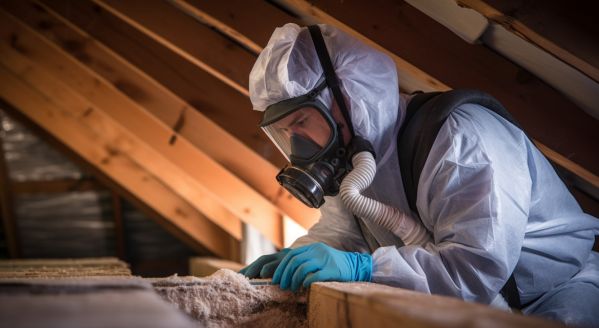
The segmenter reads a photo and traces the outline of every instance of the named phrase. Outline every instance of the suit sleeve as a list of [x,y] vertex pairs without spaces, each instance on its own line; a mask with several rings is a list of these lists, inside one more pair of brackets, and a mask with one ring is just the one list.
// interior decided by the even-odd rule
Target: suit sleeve
[[342,204],[340,197],[326,197],[325,203],[321,209],[321,217],[317,223],[309,229],[308,234],[299,238],[290,246],[293,248],[313,243],[322,242],[334,248],[341,250],[355,252],[369,252],[368,247],[362,236],[358,227],[353,218],[350,211]]
[[469,111],[457,111],[450,116],[440,131],[423,170],[419,184],[417,206],[423,222],[433,234],[434,242],[424,248],[415,246],[379,248],[373,255],[374,264],[373,281],[424,292],[452,296],[483,303],[490,303],[506,282],[517,263],[522,245],[529,209],[531,182],[527,164],[526,151],[522,151],[523,135],[515,135],[502,128],[506,122],[478,119],[469,115]]

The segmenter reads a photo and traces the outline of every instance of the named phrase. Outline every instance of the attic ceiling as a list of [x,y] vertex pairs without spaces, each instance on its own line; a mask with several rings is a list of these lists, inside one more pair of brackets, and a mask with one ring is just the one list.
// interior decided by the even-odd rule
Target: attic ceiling
[[[315,211],[305,208],[277,185],[274,176],[285,160],[256,126],[261,114],[251,110],[247,89],[249,72],[260,50],[267,42],[274,28],[289,22],[301,24],[320,22],[334,24],[383,48],[397,61],[403,91],[475,88],[488,92],[500,100],[532,137],[550,150],[553,157],[562,159],[560,166],[578,169],[574,175],[596,187],[599,168],[597,120],[576,105],[572,99],[497,52],[480,43],[468,44],[448,29],[406,2],[386,0],[368,1],[240,1],[161,0],[141,1],[94,0],[46,0],[32,1],[2,0],[0,4],[2,46],[0,54],[1,98],[12,107],[16,115],[34,124],[95,169],[97,174],[149,210],[172,231],[190,244],[205,247],[222,257],[229,257],[241,237],[241,222],[252,224],[280,247],[284,214],[306,227],[314,223],[318,215]],[[598,49],[579,45],[597,30],[584,28],[593,19],[583,12],[569,13],[567,17],[581,17],[576,23],[562,19],[563,29],[548,28],[543,22],[554,18],[564,4],[557,2],[487,1],[498,9],[522,18],[550,38],[593,66],[597,63]],[[576,38],[565,37],[564,33],[576,34]]]

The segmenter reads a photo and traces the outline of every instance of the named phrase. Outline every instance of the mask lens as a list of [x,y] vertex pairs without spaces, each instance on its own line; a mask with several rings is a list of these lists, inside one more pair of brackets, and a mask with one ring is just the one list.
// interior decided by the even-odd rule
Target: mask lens
[[331,126],[329,122],[322,114],[319,110],[313,107],[304,107],[294,111],[278,120],[268,125],[261,127],[286,157],[289,161],[292,158],[303,160],[309,160],[317,155],[330,144],[333,135]]

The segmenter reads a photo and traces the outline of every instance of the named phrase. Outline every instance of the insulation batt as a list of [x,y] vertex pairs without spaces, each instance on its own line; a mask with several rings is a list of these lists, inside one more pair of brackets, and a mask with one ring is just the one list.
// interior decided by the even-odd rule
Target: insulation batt
[[205,278],[172,276],[167,278],[154,280],[153,284],[156,291],[165,299],[174,304],[197,321],[201,327],[308,327],[306,315],[306,298],[304,294],[295,294],[281,290],[277,285],[252,285],[246,277],[228,269],[222,269]]

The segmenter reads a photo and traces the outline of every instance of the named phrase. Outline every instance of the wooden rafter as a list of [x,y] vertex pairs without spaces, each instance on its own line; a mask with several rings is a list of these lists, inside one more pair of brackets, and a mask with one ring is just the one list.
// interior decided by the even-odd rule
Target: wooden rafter
[[[18,36],[18,46],[27,49],[27,57],[53,74],[64,77],[64,83],[86,99],[79,100],[78,104],[103,111],[113,118],[125,125],[127,129],[160,154],[173,169],[164,175],[171,180],[171,188],[175,189],[192,204],[203,211],[209,218],[234,236],[241,238],[239,218],[254,226],[278,246],[282,245],[281,217],[276,208],[246,185],[221,167],[207,156],[184,139],[179,140],[175,143],[170,143],[171,131],[157,120],[146,113],[144,109],[123,95],[115,88],[73,59],[26,27],[13,20],[14,27],[4,25],[4,29],[11,32],[4,36],[5,40],[14,40],[14,35]],[[3,54],[4,61],[9,65],[24,65],[18,63],[22,59],[7,47]],[[151,167],[154,163],[147,163]]]
[[501,13],[479,0],[467,1],[441,0],[417,1],[407,1],[412,5],[459,35],[468,35],[470,29],[482,20],[483,32],[477,31],[482,42],[520,65],[560,91],[588,113],[599,119],[599,85],[598,80],[599,70],[539,35],[518,21]]
[[247,37],[243,34],[226,24],[203,11],[197,7],[184,0],[167,0],[167,1],[203,24],[215,29],[226,35],[248,50],[257,55],[261,52],[263,48],[252,40]]
[[278,171],[276,167],[254,152],[233,136],[165,87],[78,28],[65,20],[46,6],[40,3],[33,4],[21,1],[5,1],[3,5],[14,15],[18,17],[47,38],[110,82],[163,122],[173,129],[171,140],[182,136],[237,176],[279,208],[286,215],[293,219],[305,228],[309,228],[317,220],[318,212],[308,208],[292,197],[272,179]]
[[596,82],[599,82],[599,68],[594,66],[586,61],[539,34],[518,20],[499,11],[484,1],[478,0],[456,0],[457,4],[462,7],[470,8],[478,12],[488,19],[501,25],[525,39],[555,56],[561,60],[571,65],[587,76],[591,78]]
[[188,52],[178,47],[168,39],[154,32],[143,25],[132,19],[116,8],[114,4],[118,5],[118,2],[110,4],[106,1],[102,0],[91,0],[97,5],[151,38],[165,47],[176,53],[190,62],[217,78],[242,94],[249,97],[248,89],[242,85],[221,72],[215,69],[200,59],[192,55]]
[[368,45],[386,54],[393,59],[397,66],[399,83],[407,92],[422,91],[426,92],[431,91],[440,91],[449,90],[449,87],[406,61],[397,55],[384,48],[361,34],[357,31],[306,1],[300,0],[275,0],[274,2],[296,14],[307,24],[326,23],[337,27]]

